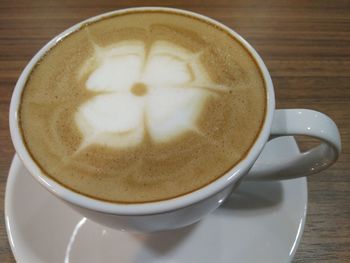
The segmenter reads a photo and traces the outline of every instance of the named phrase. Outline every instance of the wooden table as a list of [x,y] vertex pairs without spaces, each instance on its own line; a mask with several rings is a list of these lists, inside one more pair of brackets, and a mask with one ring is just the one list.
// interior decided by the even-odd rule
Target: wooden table
[[[1,153],[0,168],[0,262],[14,262],[7,239],[3,214],[5,188],[8,170],[14,153],[14,149],[10,140],[8,124],[8,111],[11,94],[16,81],[24,67],[35,53],[50,39],[68,27],[88,17],[112,10],[133,6],[157,5],[183,8],[204,14],[216,19],[233,28],[250,42],[262,56],[270,71],[275,87],[278,108],[290,108],[295,107],[315,109],[326,113],[335,120],[341,131],[343,147],[343,152],[337,163],[328,170],[309,178],[309,210],[304,234],[294,262],[350,262],[350,100],[350,1],[277,1],[241,0],[235,1],[223,0],[203,1],[199,0],[157,1],[88,1],[84,0],[74,1],[46,0],[42,1],[0,1],[0,116],[1,120],[0,137],[0,149]],[[304,146],[308,144],[309,140],[303,140]]]

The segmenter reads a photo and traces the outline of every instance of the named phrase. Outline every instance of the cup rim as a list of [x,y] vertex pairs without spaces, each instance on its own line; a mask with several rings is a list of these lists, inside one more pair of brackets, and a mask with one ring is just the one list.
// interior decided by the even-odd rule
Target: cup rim
[[[11,100],[9,117],[11,137],[16,151],[23,163],[30,173],[38,182],[52,193],[64,200],[82,207],[101,212],[120,215],[146,215],[157,214],[175,210],[192,205],[205,199],[221,191],[241,178],[246,174],[257,158],[269,136],[272,123],[275,106],[275,101],[273,85],[270,75],[262,59],[251,45],[232,29],[225,25],[209,17],[190,11],[175,8],[159,7],[137,7],[117,10],[105,13],[89,18],[74,25],[53,38],[36,53],[22,72],[15,86]],[[199,189],[184,195],[178,197],[152,202],[130,204],[116,203],[109,202],[91,198],[68,189],[44,174],[35,162],[31,157],[25,145],[19,128],[18,111],[22,92],[26,81],[33,67],[47,51],[63,38],[75,31],[85,24],[99,20],[112,15],[131,12],[132,11],[162,11],[173,12],[192,16],[215,25],[223,29],[240,42],[249,52],[254,59],[260,70],[265,82],[266,92],[266,104],[265,119],[258,136],[246,155],[240,162],[219,178],[205,186]]]

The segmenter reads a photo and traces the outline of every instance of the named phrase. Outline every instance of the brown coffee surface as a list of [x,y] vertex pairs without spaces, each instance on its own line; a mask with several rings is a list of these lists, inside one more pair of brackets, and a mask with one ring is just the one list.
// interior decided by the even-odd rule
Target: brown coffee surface
[[[25,144],[32,157],[46,175],[63,185],[79,193],[98,199],[121,203],[137,203],[168,199],[194,191],[219,178],[245,157],[260,132],[265,117],[266,105],[266,87],[259,68],[249,52],[229,33],[215,25],[191,16],[168,11],[135,11],[108,17],[86,25],[62,39],[39,61],[30,74],[24,88],[19,113],[19,121]],[[113,60],[113,56],[129,56],[131,63],[121,64],[130,67],[138,58],[135,50],[139,47],[144,50],[142,69],[153,64],[146,61],[157,57],[160,62],[152,68],[147,78],[139,78],[129,87],[115,88],[97,71],[110,65],[115,68],[119,60]],[[168,109],[175,114],[167,114],[174,120],[182,114],[192,115],[185,120],[192,125],[182,127],[183,122],[167,122],[157,116],[172,103],[172,99],[162,99],[157,95],[163,87],[172,88],[174,84],[160,84],[153,89],[148,83],[158,83],[157,78],[175,82],[181,78],[164,77],[163,71],[157,74],[159,63],[169,63],[170,67],[160,67],[159,70],[169,70],[180,64],[179,75],[183,70],[180,65],[185,65],[189,78],[185,84],[176,84],[174,96],[185,88],[192,91],[180,97],[178,105]],[[109,114],[105,122],[101,112],[91,114],[93,120],[110,130],[102,130],[89,120],[91,111],[98,111],[104,104],[105,98],[113,93],[109,100],[118,98],[120,90],[133,101],[135,96],[142,107],[142,115],[137,127],[123,131],[118,126],[120,121],[130,121],[131,104],[120,110],[115,118]],[[100,106],[91,106],[96,98],[101,98]],[[135,46],[130,56],[128,44]],[[172,126],[177,132],[171,132]]]

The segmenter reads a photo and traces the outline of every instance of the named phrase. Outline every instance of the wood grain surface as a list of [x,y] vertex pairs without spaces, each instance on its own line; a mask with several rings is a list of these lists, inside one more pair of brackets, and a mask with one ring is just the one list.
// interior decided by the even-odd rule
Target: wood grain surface
[[[309,209],[303,238],[295,258],[294,262],[350,262],[350,100],[350,1],[270,1],[250,0],[230,1],[210,0],[146,1],[88,1],[84,0],[72,1],[45,0],[41,1],[17,1],[0,1],[0,149],[1,153],[0,164],[0,262],[14,262],[7,238],[3,214],[5,189],[8,171],[14,152],[9,134],[8,121],[9,102],[15,83],[21,72],[30,59],[46,42],[65,29],[86,18],[105,12],[133,6],[165,6],[183,8],[204,14],[220,21],[234,29],[251,43],[261,55],[270,71],[275,87],[278,108],[311,108],[327,113],[339,126],[342,138],[343,152],[337,163],[329,169],[308,179],[309,195]],[[309,140],[303,140],[303,146],[308,145]]]

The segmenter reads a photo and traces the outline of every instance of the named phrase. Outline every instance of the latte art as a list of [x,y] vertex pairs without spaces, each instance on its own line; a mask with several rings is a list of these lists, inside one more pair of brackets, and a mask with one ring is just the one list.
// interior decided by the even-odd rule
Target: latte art
[[96,199],[119,203],[141,203],[169,199],[189,193],[207,185],[227,172],[246,156],[258,135],[264,121],[266,102],[265,84],[259,68],[247,50],[227,31],[205,20],[176,12],[144,10],[117,14],[86,24],[57,42],[41,59],[32,70],[24,87],[19,112],[19,122],[25,144],[33,159],[44,174],[71,190]]
[[[95,47],[94,56],[87,61],[80,72],[80,76],[88,75],[85,87],[89,90],[98,92],[96,96],[81,105],[75,116],[76,121],[80,130],[84,136],[80,149],[84,147],[95,143],[115,147],[125,147],[134,146],[141,143],[146,131],[154,142],[166,142],[189,130],[200,133],[196,123],[208,96],[215,96],[217,91],[228,91],[226,87],[214,83],[209,77],[200,61],[201,52],[193,53],[173,43],[166,41],[156,41],[147,49],[144,43],[140,41],[125,41],[106,47]],[[93,72],[89,73],[90,68],[94,68]]]

